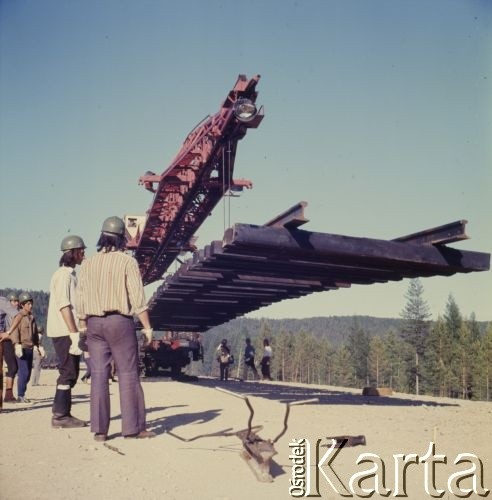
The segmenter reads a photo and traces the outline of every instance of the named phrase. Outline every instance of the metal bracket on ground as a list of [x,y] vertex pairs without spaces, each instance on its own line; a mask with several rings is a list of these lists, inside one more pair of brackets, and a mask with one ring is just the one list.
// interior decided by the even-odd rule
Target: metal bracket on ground
[[255,432],[262,429],[262,426],[251,427],[254,414],[253,408],[247,396],[242,395],[216,386],[216,389],[229,395],[243,399],[248,407],[250,412],[247,429],[239,431],[236,434],[242,442],[243,446],[241,456],[250,467],[258,480],[262,482],[273,482],[273,478],[271,474],[271,465],[272,457],[277,454],[274,445],[287,431],[287,424],[291,406],[319,402],[319,398],[314,398],[305,400],[286,403],[286,412],[284,418],[284,427],[278,436],[272,440],[264,440]]

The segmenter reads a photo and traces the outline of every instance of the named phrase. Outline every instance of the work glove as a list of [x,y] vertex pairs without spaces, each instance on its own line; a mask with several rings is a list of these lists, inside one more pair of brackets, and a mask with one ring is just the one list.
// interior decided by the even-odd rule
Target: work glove
[[79,332],[75,332],[77,333],[71,333],[69,334],[71,342],[71,345],[69,349],[69,353],[73,355],[81,355],[83,351],[79,348],[78,343],[79,345],[80,336]]
[[152,341],[153,337],[153,330],[152,328],[146,329],[144,327],[141,331],[144,336],[145,336],[144,343],[145,346],[150,345]]
[[21,358],[23,356],[23,352],[22,345],[20,344],[15,344],[15,353],[16,357]]

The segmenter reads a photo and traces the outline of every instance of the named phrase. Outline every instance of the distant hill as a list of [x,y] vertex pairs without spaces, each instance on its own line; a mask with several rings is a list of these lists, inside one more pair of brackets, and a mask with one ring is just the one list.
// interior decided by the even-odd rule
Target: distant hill
[[320,337],[327,338],[335,346],[342,344],[353,327],[364,329],[370,336],[380,336],[392,329],[397,331],[401,329],[403,319],[391,318],[380,318],[368,316],[329,316],[327,317],[315,317],[299,319],[263,319],[237,318],[225,324],[213,328],[204,334],[205,342],[209,338],[233,337],[237,335],[255,337],[260,334],[262,328],[267,327],[274,332],[285,330],[294,333],[302,331],[308,332]]

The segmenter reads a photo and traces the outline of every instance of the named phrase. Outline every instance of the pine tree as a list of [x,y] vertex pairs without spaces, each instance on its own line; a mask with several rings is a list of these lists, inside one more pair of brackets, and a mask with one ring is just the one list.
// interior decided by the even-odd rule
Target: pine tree
[[453,353],[452,343],[447,331],[445,322],[440,316],[433,326],[427,339],[423,365],[423,371],[428,391],[435,396],[449,396],[451,391],[452,379],[451,361]]
[[347,349],[350,354],[354,377],[353,384],[355,387],[359,387],[364,384],[368,385],[368,365],[369,343],[369,337],[366,331],[362,328],[360,326],[357,320],[355,320],[347,340]]
[[462,387],[464,374],[463,371],[463,364],[465,361],[465,349],[462,343],[469,341],[469,337],[468,333],[463,331],[463,321],[461,313],[457,304],[452,294],[449,294],[446,306],[444,316],[446,331],[451,343],[451,355],[448,362],[451,369],[451,373],[450,382],[451,386],[449,395],[452,397],[458,397],[464,393]]
[[308,333],[306,337],[305,354],[304,362],[305,370],[305,382],[309,384],[314,383],[319,379],[320,355],[320,340],[315,337],[312,333]]
[[310,337],[303,329],[295,335],[293,344],[293,367],[292,380],[295,382],[308,383],[309,372],[310,368],[310,359],[312,356],[312,349]]
[[353,374],[353,366],[351,360],[351,355],[348,349],[344,346],[340,346],[335,353],[334,358],[334,368],[333,385],[336,385],[345,387],[349,387],[353,386],[354,375]]
[[411,345],[414,350],[415,356],[415,393],[419,395],[419,386],[420,372],[419,361],[424,352],[426,339],[428,335],[430,313],[428,305],[423,296],[423,286],[418,278],[410,280],[409,287],[405,295],[406,303],[401,315],[405,322],[402,333],[404,339]]
[[459,336],[459,331],[461,327],[462,323],[462,317],[458,306],[452,294],[449,294],[446,306],[444,316],[447,331],[453,341],[458,340]]
[[272,348],[275,352],[275,362],[277,378],[278,380],[289,381],[291,380],[292,373],[291,363],[292,365],[293,347],[293,334],[282,328],[275,336],[275,341]]
[[471,397],[472,389],[471,368],[473,355],[473,344],[470,330],[468,322],[462,322],[459,332],[459,338],[455,348],[456,355],[455,360],[455,364],[457,368],[459,383],[460,381],[460,392],[462,399],[465,399]]
[[483,347],[481,350],[483,353],[485,360],[485,368],[484,372],[486,384],[486,400],[489,401],[492,399],[492,341],[492,323],[490,323],[482,342]]
[[319,370],[320,373],[319,384],[324,384],[331,385],[333,384],[332,379],[333,381],[335,358],[335,350],[328,339],[324,338],[321,340],[319,362],[320,363]]
[[472,399],[477,399],[489,401],[492,399],[492,323],[489,324],[484,334],[479,340],[474,342],[474,347],[473,347],[475,355],[473,361],[473,365],[471,369],[472,389]]
[[376,385],[376,387],[380,387],[381,385],[385,385],[386,378],[390,372],[388,360],[384,342],[380,337],[372,337],[369,346],[368,362],[369,374],[371,383]]
[[481,331],[474,312],[472,312],[468,321],[467,322],[470,331],[470,335],[471,339],[472,342],[479,341],[481,337]]
[[410,347],[394,330],[390,330],[384,335],[383,339],[386,356],[389,360],[388,369],[388,385],[397,392],[407,392],[409,388],[408,377],[408,371],[406,359],[408,357],[407,352]]
[[469,332],[469,339],[467,348],[468,354],[467,376],[468,378],[467,397],[474,400],[486,398],[486,390],[483,384],[484,379],[482,375],[483,369],[486,364],[486,358],[483,357],[482,342],[482,333],[473,311],[469,319],[465,323]]

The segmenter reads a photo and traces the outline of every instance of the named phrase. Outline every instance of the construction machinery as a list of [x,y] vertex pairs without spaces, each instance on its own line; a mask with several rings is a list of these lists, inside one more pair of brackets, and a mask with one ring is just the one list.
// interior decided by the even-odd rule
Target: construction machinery
[[180,378],[182,369],[194,361],[203,360],[203,348],[200,335],[196,333],[184,332],[167,332],[162,339],[157,340],[153,340],[149,346],[142,346],[141,350],[142,354],[141,359],[141,371],[147,376],[154,376],[158,374],[159,369],[168,370],[172,378]]
[[244,75],[239,75],[237,82],[229,93],[217,113],[208,117],[190,132],[182,147],[169,167],[160,176],[148,171],[138,182],[155,195],[146,216],[125,216],[128,235],[127,248],[133,250],[135,258],[138,260],[143,281],[145,285],[161,279],[164,273],[180,253],[195,250],[193,235],[225,194],[253,187],[251,182],[244,179],[235,180],[232,178],[238,141],[244,138],[248,129],[258,127],[263,118],[263,108],[256,107],[258,75],[248,80]]
[[[146,216],[126,216],[127,245],[139,263],[144,285],[163,280],[149,302],[150,319],[155,329],[169,332],[171,336],[179,332],[202,332],[242,315],[282,300],[304,296],[311,293],[412,278],[485,271],[490,269],[490,254],[454,249],[446,244],[469,238],[465,231],[466,220],[462,220],[388,240],[313,232],[298,228],[307,222],[303,212],[307,202],[301,202],[263,225],[235,224],[225,230],[222,240],[213,242],[199,251],[195,245],[196,231],[223,197],[253,186],[249,180],[233,180],[234,163],[239,140],[243,139],[250,128],[257,128],[264,117],[263,108],[256,106],[258,75],[250,79],[241,74],[215,115],[208,117],[192,130],[171,165],[160,176],[148,171],[138,182],[154,195]],[[181,356],[174,364],[175,371],[189,363],[191,359],[200,359],[200,353],[185,342],[174,350],[164,341],[158,346],[146,348],[148,372],[155,371],[155,367],[173,365],[169,359]],[[181,264],[178,270],[163,278],[164,273],[176,258]],[[194,255],[184,263],[179,257],[191,251]]]
[[[238,142],[243,139],[249,129],[258,127],[264,117],[263,108],[256,105],[257,94],[256,86],[261,76],[257,75],[249,79],[240,74],[234,86],[228,93],[218,112],[205,118],[189,133],[180,150],[168,168],[162,173],[146,172],[139,180],[139,184],[154,195],[146,215],[125,215],[127,247],[138,261],[144,285],[161,279],[168,268],[179,256],[195,249],[195,233],[222,198],[252,187],[252,183],[245,179],[232,179]],[[188,363],[204,358],[199,337],[189,337],[184,329],[167,329],[164,338],[145,348],[142,361],[142,370],[148,375],[156,374],[159,368],[169,369],[175,377]]]

